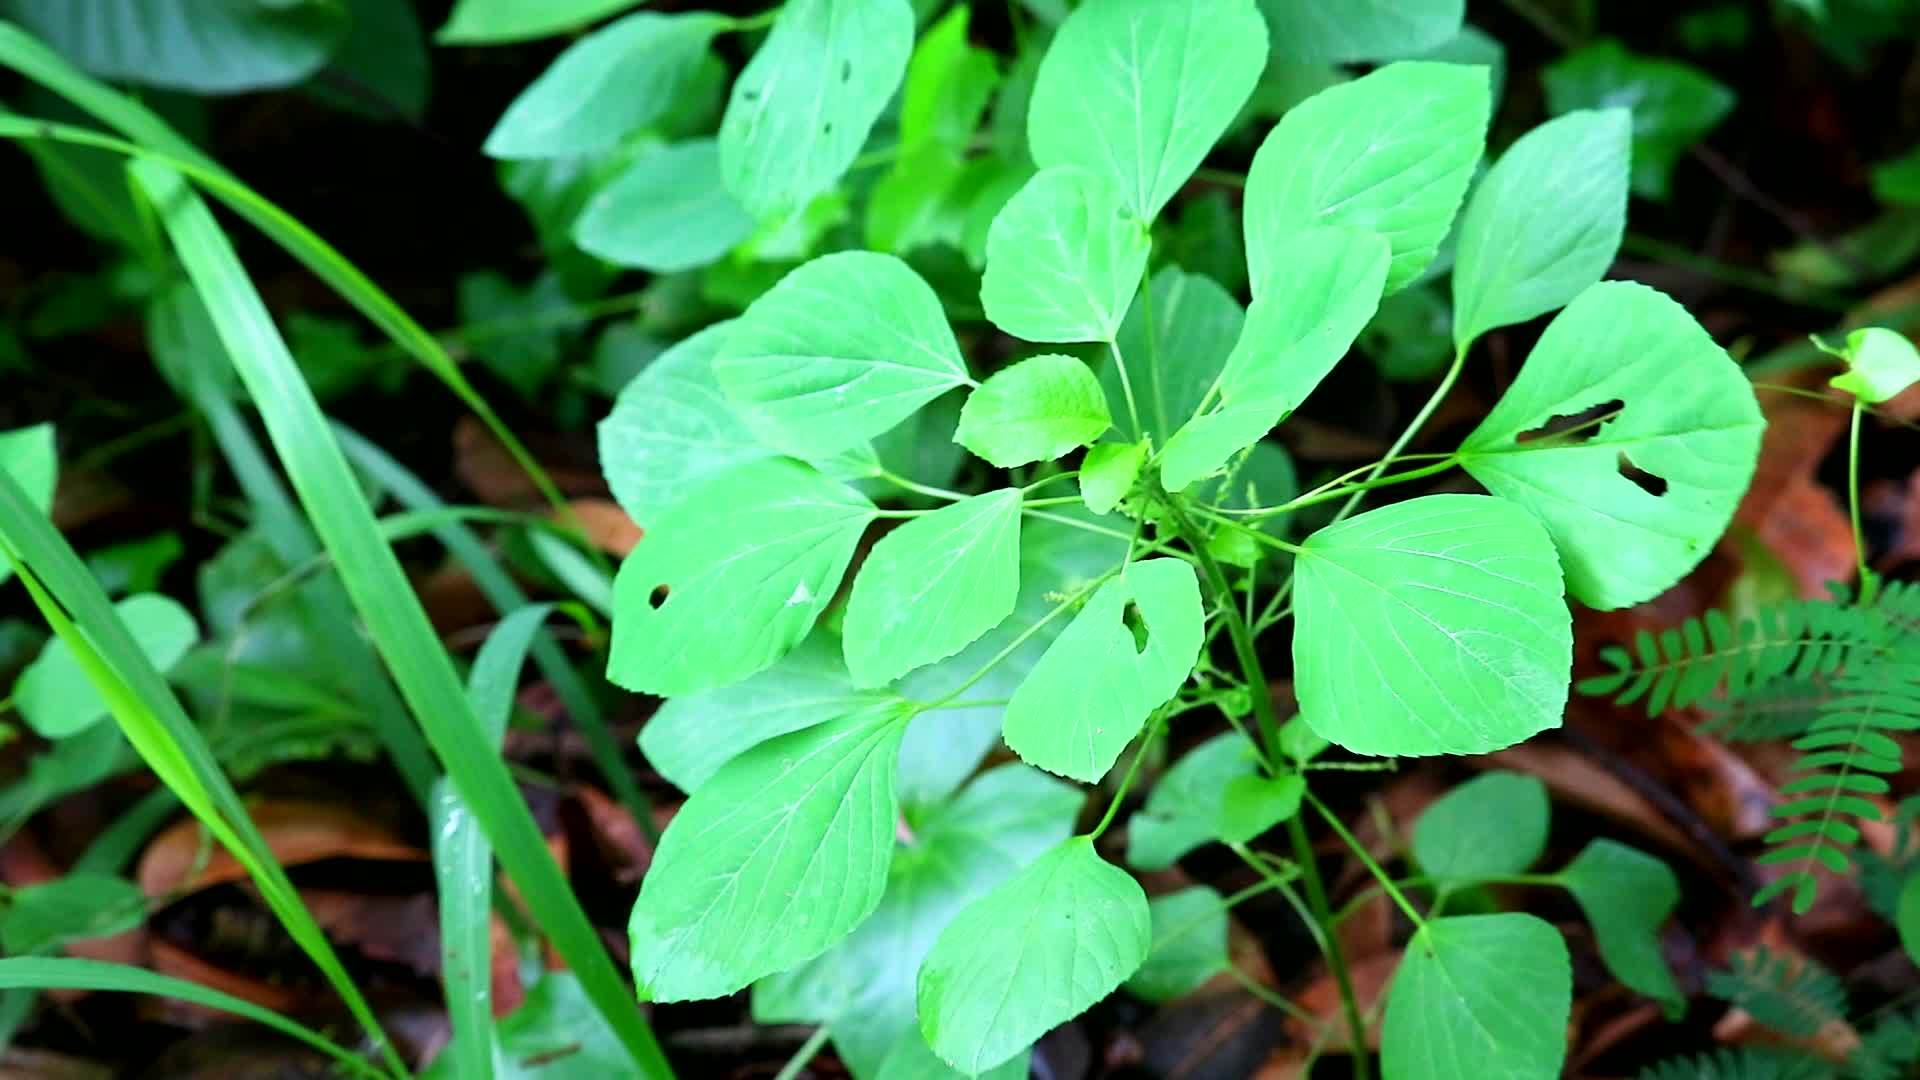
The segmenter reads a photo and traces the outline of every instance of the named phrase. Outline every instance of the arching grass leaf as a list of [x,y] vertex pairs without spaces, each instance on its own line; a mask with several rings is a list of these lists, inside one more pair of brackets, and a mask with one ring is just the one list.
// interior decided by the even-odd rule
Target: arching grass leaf
[[[1155,447],[1164,447],[1173,434],[1194,415],[1241,337],[1246,315],[1238,302],[1213,279],[1169,266],[1158,272],[1129,309],[1100,377],[1121,435],[1130,440],[1151,438]],[[1140,416],[1137,429],[1127,409],[1119,375],[1122,366],[1127,372]]]
[[1008,616],[1013,610],[1019,582],[1019,544],[1022,494],[1018,489],[1005,488],[957,502],[911,520],[878,541],[857,575],[847,606],[844,629],[845,655],[855,686],[882,686],[914,669],[955,654]]
[[972,392],[962,410],[954,440],[998,467],[1010,468],[1035,462],[1052,460],[1093,441],[1113,425],[1098,378],[1081,360],[1070,356],[1049,354],[1029,358],[997,373]]
[[811,959],[853,930],[879,904],[893,852],[895,759],[905,722],[894,708],[880,708],[770,740],[728,762],[682,806],[661,840],[631,916],[634,979],[654,1001],[678,1001],[726,996],[759,978]]
[[1039,166],[1078,165],[1111,179],[1138,220],[1149,223],[1188,179],[1249,98],[1267,61],[1267,28],[1252,0],[1191,0],[1173,5],[1156,0],[1091,0],[1074,11],[1059,28],[1039,67],[1028,114],[1028,135],[1034,160]]
[[1140,967],[1149,949],[1152,921],[1144,893],[1132,877],[1099,857],[1090,838],[1077,837],[1058,847],[963,910],[940,935],[920,969],[917,1006],[922,1033],[939,1057],[968,1075],[981,1073],[1014,1056],[1047,1032],[1104,998]]
[[1378,233],[1389,241],[1393,256],[1384,291],[1391,294],[1408,285],[1432,262],[1455,217],[1484,146],[1490,111],[1489,77],[1483,67],[1431,62],[1400,62],[1322,91],[1287,112],[1265,139],[1255,157],[1247,181],[1244,223],[1250,273],[1256,298],[1286,260],[1285,239],[1310,225],[1336,225]]
[[436,41],[445,45],[483,45],[504,44],[535,39],[570,31],[634,6],[643,0],[459,0],[447,21],[436,34]]
[[768,37],[735,82],[719,134],[722,169],[728,191],[761,220],[780,218],[801,207],[834,184],[852,164],[885,106],[900,86],[913,47],[915,14],[907,0],[792,0],[782,8]]
[[1582,48],[1549,65],[1542,73],[1549,109],[1558,114],[1580,109],[1627,107],[1632,112],[1631,181],[1634,192],[1650,198],[1666,199],[1674,164],[1689,147],[1712,131],[1732,110],[1737,99],[1731,90],[1693,66],[1665,59],[1638,55],[1609,39]]
[[1549,1077],[1559,1075],[1566,1050],[1566,1029],[1571,1003],[1571,968],[1565,944],[1555,927],[1529,914],[1507,913],[1431,919],[1408,943],[1390,990],[1381,1041],[1382,1074],[1402,1080],[1484,1080],[1489,1077]]
[[1625,985],[1662,1003],[1672,1015],[1684,1009],[1685,1001],[1661,952],[1660,929],[1679,903],[1680,887],[1672,870],[1662,860],[1605,838],[1593,840],[1557,876],[1583,910],[1595,933],[1600,955],[1608,970]]
[[1184,754],[1151,789],[1144,807],[1129,820],[1126,861],[1142,871],[1165,870],[1191,851],[1218,838],[1224,791],[1238,779],[1257,775],[1260,767],[1256,752],[1248,740],[1237,731],[1229,731],[1209,739]]
[[1196,575],[1187,563],[1173,559],[1149,559],[1129,565],[1121,574],[1101,586],[1038,663],[1008,704],[1003,732],[1008,745],[1032,765],[1087,783],[1101,779],[1153,710],[1174,696],[1193,670],[1203,636],[1203,615]]
[[1149,900],[1152,939],[1148,954],[1139,969],[1125,981],[1125,988],[1131,993],[1150,1002],[1168,1001],[1188,994],[1228,967],[1228,913],[1221,896],[1211,887],[1195,886]]
[[1386,60],[1407,57],[1443,44],[1460,33],[1464,18],[1465,0],[1351,0],[1333,7],[1318,0],[1259,0],[1273,35],[1290,60],[1350,62]]
[[[81,662],[62,638],[51,639],[38,657],[18,677],[13,692],[14,703],[26,724],[45,739],[60,739],[76,734],[107,718],[109,705],[85,674]],[[162,674],[179,661],[200,636],[192,615],[177,602],[162,594],[148,593],[128,597],[114,605],[114,611],[149,662]]]
[[896,257],[866,252],[842,252],[818,258],[794,270],[745,310],[713,363],[724,392],[739,408],[750,427],[778,449],[817,459],[845,450],[884,432],[945,391],[972,382],[936,295],[924,281]]
[[[0,471],[4,471],[22,491],[33,507],[44,513],[50,510],[55,493],[58,465],[54,426],[44,423],[0,433]],[[0,558],[0,583],[6,582],[13,572],[11,563]]]
[[1413,855],[1426,875],[1445,883],[1467,883],[1486,878],[1522,873],[1538,861],[1545,849],[1550,812],[1546,789],[1539,780],[1523,774],[1495,770],[1457,787],[1428,807],[1416,821],[1413,836]]
[[1571,622],[1551,541],[1530,514],[1506,500],[1470,495],[1433,495],[1370,511],[1311,535],[1295,563],[1297,627],[1293,647],[1301,715],[1319,735],[1356,753],[1403,756],[1481,753],[1511,745],[1561,722],[1571,670]]
[[666,274],[708,265],[753,234],[754,220],[719,183],[719,149],[712,139],[699,139],[642,153],[592,196],[571,228],[572,239],[584,250],[617,265]]
[[[1492,491],[1528,509],[1546,526],[1559,550],[1570,594],[1588,605],[1609,610],[1648,600],[1671,586],[1703,559],[1727,525],[1754,472],[1763,422],[1747,378],[1683,307],[1655,290],[1634,283],[1609,282],[1590,287],[1548,326],[1511,387],[1461,447],[1461,464]],[[1577,431],[1544,435],[1551,423],[1583,418]]]
[[996,216],[988,236],[986,265],[980,299],[989,318],[1007,333],[1035,342],[1111,341],[1141,281],[1151,241],[1141,219],[1123,203],[1116,185],[1100,173],[1073,166],[1055,166],[1036,173]]
[[337,0],[283,0],[275,3],[241,0],[0,0],[0,17],[14,19],[81,68],[106,79],[198,93],[221,94],[290,86],[318,72],[343,42],[349,27],[349,11]]
[[1628,194],[1631,118],[1625,109],[1571,112],[1534,129],[1513,144],[1481,180],[1461,219],[1454,277],[1454,342],[1462,352],[1487,330],[1522,322],[1558,308],[1601,279],[1612,262],[1623,238]]
[[786,458],[744,464],[701,486],[651,524],[647,535],[622,564],[615,582],[615,615],[607,677],[623,687],[666,696],[725,686],[769,666],[805,638],[836,591],[863,530],[876,514],[873,505],[850,488]]

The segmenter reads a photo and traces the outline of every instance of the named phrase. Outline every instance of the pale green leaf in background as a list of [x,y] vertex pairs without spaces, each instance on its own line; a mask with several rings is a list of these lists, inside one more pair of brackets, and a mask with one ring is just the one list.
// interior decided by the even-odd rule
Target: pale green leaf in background
[[1146,872],[1167,869],[1187,853],[1217,838],[1224,791],[1238,778],[1255,775],[1261,766],[1250,742],[1237,731],[1228,731],[1211,738],[1184,754],[1154,785],[1143,808],[1131,817],[1128,828],[1127,863]]
[[[1669,588],[1704,558],[1725,529],[1754,472],[1764,423],[1746,375],[1677,302],[1641,284],[1609,281],[1587,289],[1547,327],[1512,385],[1459,450],[1463,467],[1494,493],[1528,509],[1546,526],[1560,552],[1570,595],[1591,606],[1609,610],[1648,600]],[[1591,411],[1607,418],[1563,435],[1535,435],[1552,420],[1587,416]]]
[[1920,964],[1920,870],[1909,874],[1898,896],[1896,911],[1896,928],[1904,949],[1915,964]]
[[1213,888],[1198,885],[1149,900],[1152,936],[1149,951],[1142,965],[1124,984],[1127,991],[1147,1001],[1167,1001],[1189,994],[1228,967],[1228,915],[1222,898]]
[[108,80],[207,94],[223,94],[283,87],[298,83],[319,71],[343,42],[349,27],[349,10],[337,0],[73,0],[0,0],[0,17],[15,20],[79,67]]
[[719,258],[754,233],[755,222],[719,182],[719,150],[713,139],[699,139],[642,152],[590,198],[571,230],[572,239],[582,249],[615,265],[664,274],[701,267]]
[[1454,276],[1454,339],[1460,352],[1488,330],[1525,321],[1563,306],[1603,276],[1618,251],[1624,232],[1629,183],[1631,115],[1624,109],[1574,111],[1537,127],[1515,142],[1480,181],[1461,219]]
[[447,21],[436,34],[436,40],[443,45],[489,45],[514,43],[558,34],[577,29],[638,4],[644,0],[458,0]]
[[1834,350],[1846,363],[1848,371],[1831,379],[1829,384],[1848,393],[1869,404],[1878,404],[1889,400],[1920,380],[1920,353],[1909,339],[1894,331],[1878,327],[1870,327],[1851,332],[1847,337],[1844,349]]
[[[1122,435],[1130,441],[1148,437],[1160,448],[1199,409],[1241,336],[1246,314],[1236,300],[1214,279],[1169,267],[1160,270],[1132,305],[1120,329],[1115,350],[1110,350],[1100,373],[1111,411]],[[1127,411],[1118,372],[1122,365],[1127,371],[1140,417],[1137,430]]]
[[[48,422],[23,428],[0,432],[0,467],[21,489],[35,508],[44,513],[51,509],[55,492],[58,468],[54,426]],[[0,557],[0,583],[6,582],[13,573],[12,563]]]
[[1571,1003],[1571,967],[1565,943],[1555,927],[1529,914],[1505,913],[1429,920],[1409,941],[1390,988],[1381,1042],[1381,1072],[1398,1080],[1487,1080],[1491,1078],[1546,1078],[1560,1075]]
[[844,629],[845,657],[856,687],[882,686],[912,670],[954,655],[1011,614],[1019,586],[1019,547],[1022,495],[1018,489],[1005,488],[956,502],[904,523],[877,542],[857,574],[847,605]]
[[980,298],[987,315],[1002,330],[1030,341],[1055,342],[1112,341],[1143,278],[1151,241],[1142,220],[1120,201],[1120,191],[1104,175],[1075,166],[1054,166],[1035,174],[996,216],[988,236],[986,264]]
[[1203,615],[1196,574],[1186,562],[1172,559],[1150,559],[1128,565],[1120,575],[1102,585],[1043,656],[1007,706],[1004,733],[1008,746],[1030,763],[1053,773],[1086,782],[1098,781],[1137,734],[1152,711],[1174,696],[1193,670],[1203,637]]
[[1144,442],[1127,443],[1105,443],[1091,447],[1082,461],[1079,478],[1081,490],[1087,507],[1095,514],[1110,513],[1131,490],[1145,461],[1148,448]]
[[1293,772],[1278,776],[1244,775],[1233,778],[1221,794],[1221,808],[1218,829],[1219,838],[1228,843],[1249,843],[1275,826],[1293,817],[1298,811],[1306,790],[1303,777]]
[[1561,723],[1571,671],[1571,622],[1559,565],[1549,536],[1525,510],[1502,499],[1471,495],[1432,495],[1374,509],[1309,536],[1295,562],[1297,627],[1292,647],[1302,716],[1323,738],[1357,753],[1390,756],[1482,753],[1506,747]]
[[1495,770],[1457,787],[1430,805],[1416,821],[1413,836],[1413,856],[1426,875],[1445,884],[1464,884],[1479,880],[1522,873],[1538,861],[1545,849],[1550,812],[1546,788],[1537,778],[1513,772]]
[[1635,193],[1662,201],[1668,196],[1673,168],[1682,154],[1714,129],[1732,111],[1737,99],[1732,91],[1697,68],[1671,60],[1634,54],[1610,39],[1584,47],[1547,66],[1542,74],[1549,110],[1557,115],[1580,109],[1625,108],[1632,110],[1631,183]]
[[1605,838],[1594,840],[1556,876],[1572,894],[1594,930],[1601,958],[1611,973],[1628,987],[1662,1002],[1672,1015],[1685,1007],[1685,996],[1678,988],[1660,947],[1660,930],[1680,902],[1680,886],[1673,872],[1662,860]]
[[967,1074],[979,1074],[1018,1054],[1041,1036],[1102,1000],[1140,967],[1151,944],[1151,918],[1146,898],[1132,876],[1101,859],[1089,838],[1077,837],[1062,844],[963,910],[939,936],[921,968],[917,993],[919,1023],[928,1043],[941,1058]]
[[1465,0],[1348,0],[1336,5],[1320,0],[1259,0],[1277,46],[1290,60],[1355,62],[1403,58],[1440,45],[1459,35],[1464,18]]
[[994,374],[970,394],[963,408],[954,440],[996,466],[1008,468],[1057,458],[1100,437],[1113,424],[1099,380],[1083,362],[1071,356],[1048,354],[1030,358]]
[[662,695],[682,694],[723,686],[768,667],[805,638],[837,590],[859,538],[876,513],[872,504],[848,487],[788,459],[774,459],[741,465],[706,483],[648,525],[648,534],[622,564],[615,582],[615,609],[608,677],[621,687]]
[[1378,233],[1389,241],[1393,256],[1385,287],[1389,294],[1409,285],[1433,261],[1454,220],[1484,146],[1490,111],[1489,75],[1484,67],[1430,62],[1400,62],[1320,92],[1287,113],[1266,137],[1255,157],[1247,179],[1244,223],[1251,281],[1257,298],[1284,260],[1286,237],[1312,225],[1337,225]]
[[[44,738],[61,739],[85,730],[108,716],[108,707],[65,640],[50,640],[37,659],[20,674],[13,688],[14,705],[27,725]],[[199,637],[199,630],[191,614],[174,600],[161,594],[147,593],[127,597],[114,605],[114,611],[155,669],[163,673],[180,660]]]
[[1091,0],[1080,5],[1058,30],[1041,63],[1028,112],[1028,134],[1034,160],[1039,166],[1078,165],[1111,179],[1138,220],[1149,223],[1195,171],[1247,101],[1267,61],[1267,28],[1252,0]]
[[44,882],[10,889],[0,907],[0,947],[14,957],[34,953],[73,941],[101,937],[124,932],[142,924],[146,916],[146,896],[137,884],[111,874],[77,871]]

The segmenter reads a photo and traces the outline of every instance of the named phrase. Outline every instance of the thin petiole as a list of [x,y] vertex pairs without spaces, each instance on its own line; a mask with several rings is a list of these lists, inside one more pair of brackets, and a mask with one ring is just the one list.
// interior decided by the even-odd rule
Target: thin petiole
[[1119,379],[1132,428],[1136,432],[1143,431],[1128,369],[1117,341],[1117,336],[1106,343],[1113,355],[1114,366],[1118,373]]
[[817,1028],[795,1052],[775,1075],[774,1080],[795,1080],[812,1060],[824,1047],[830,1035],[830,1027],[823,1024]]
[[1304,797],[1315,809],[1363,864],[1376,878],[1388,894],[1417,927],[1424,928],[1426,919],[1411,903],[1397,886],[1391,876],[1385,872],[1338,818],[1309,789]]
[[1157,717],[1148,724],[1146,732],[1140,740],[1127,770],[1115,791],[1102,818],[1089,835],[1089,839],[1098,839],[1110,825],[1146,758],[1148,751],[1164,726],[1164,717]]
[[1860,595],[1862,604],[1872,602],[1877,592],[1877,580],[1868,565],[1866,541],[1861,522],[1859,471],[1859,436],[1863,409],[1857,400],[1851,412],[1848,452],[1848,488],[1850,517],[1860,585]]
[[961,493],[915,482],[880,467],[875,476],[905,490],[932,497],[954,501],[961,501],[970,497]]

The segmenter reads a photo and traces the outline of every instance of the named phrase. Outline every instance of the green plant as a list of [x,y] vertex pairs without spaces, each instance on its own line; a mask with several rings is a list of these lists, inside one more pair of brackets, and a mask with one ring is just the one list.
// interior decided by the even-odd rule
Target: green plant
[[[979,311],[1015,343],[1010,364],[983,372],[923,276],[889,254],[845,250],[798,264],[730,320],[677,345],[626,388],[601,433],[609,484],[649,533],[616,577],[610,679],[670,699],[642,739],[650,761],[692,794],[666,831],[631,917],[634,974],[645,996],[663,1001],[718,997],[753,985],[756,1016],[821,1023],[858,1076],[1016,1073],[1031,1042],[1165,959],[1155,935],[1174,926],[1097,846],[1179,717],[1215,709],[1241,730],[1178,761],[1133,821],[1132,861],[1163,865],[1197,844],[1224,839],[1305,912],[1342,989],[1350,1029],[1362,1026],[1301,808],[1351,840],[1310,783],[1327,744],[1379,757],[1489,752],[1559,724],[1571,671],[1568,597],[1608,609],[1647,600],[1693,568],[1725,526],[1753,471],[1762,421],[1745,378],[1679,305],[1645,286],[1599,282],[1621,241],[1630,171],[1626,112],[1574,110],[1518,139],[1465,197],[1484,149],[1491,100],[1485,68],[1428,61],[1395,63],[1305,98],[1266,134],[1243,185],[1248,308],[1173,265],[1152,273],[1155,221],[1242,111],[1266,63],[1267,25],[1251,0],[1089,0],[1062,22],[1034,72],[1024,131],[1035,165],[980,227],[962,211],[957,236],[983,239]],[[1520,913],[1424,916],[1393,877],[1355,848],[1418,927],[1387,1004],[1383,1064],[1390,1076],[1553,1075],[1562,1057],[1570,978],[1566,948],[1551,925]],[[848,56],[853,72],[796,48],[829,4],[786,7],[735,91],[719,136],[719,181],[760,217],[802,205],[851,163],[874,108],[872,68],[921,70],[902,44]],[[1264,441],[1334,368],[1385,298],[1442,273],[1452,263],[1453,350],[1438,388],[1381,461],[1300,493]],[[1486,333],[1561,309],[1490,416],[1453,452],[1405,454]],[[953,438],[979,460],[916,479],[877,448],[898,428],[917,446]],[[1492,495],[1425,495],[1356,515],[1366,494],[1462,468]],[[1267,691],[1268,636],[1289,626],[1300,719],[1283,726]],[[1646,857],[1601,848],[1557,877],[1578,895]],[[1385,9],[1326,35],[1331,56],[1367,54],[1341,33],[1392,32]],[[1675,999],[1646,936],[1633,986]],[[1076,830],[1082,791],[1048,775],[1101,787],[1109,802],[1090,829]],[[1295,855],[1283,863],[1246,845],[1281,826]],[[1023,760],[966,780],[999,738]],[[1604,906],[1594,916],[1617,971],[1624,949]],[[865,536],[884,531],[842,589]]]

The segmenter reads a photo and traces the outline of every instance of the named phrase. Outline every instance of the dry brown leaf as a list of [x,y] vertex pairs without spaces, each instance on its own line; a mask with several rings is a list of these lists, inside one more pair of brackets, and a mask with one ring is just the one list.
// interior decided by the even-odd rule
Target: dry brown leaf
[[[402,840],[390,828],[339,804],[314,800],[274,799],[252,802],[248,811],[278,863],[290,867],[333,858],[420,863],[428,861],[428,853]],[[248,876],[241,863],[207,837],[198,821],[189,816],[165,828],[150,842],[141,858],[135,880],[149,897],[159,898],[195,892],[219,884],[244,880]],[[197,867],[204,852],[206,864]]]

